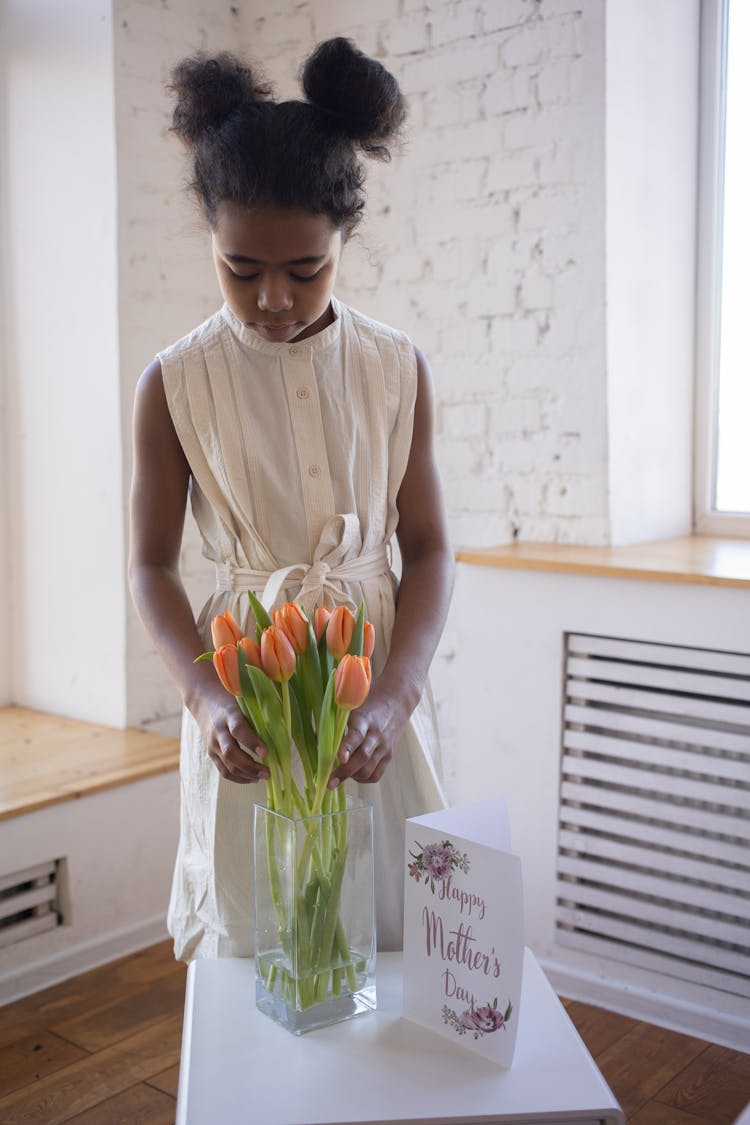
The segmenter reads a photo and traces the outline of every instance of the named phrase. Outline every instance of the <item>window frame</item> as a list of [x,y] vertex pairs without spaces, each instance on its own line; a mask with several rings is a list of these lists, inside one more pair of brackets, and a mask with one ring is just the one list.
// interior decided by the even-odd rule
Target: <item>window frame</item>
[[750,537],[750,514],[718,512],[714,506],[717,463],[717,446],[722,264],[724,158],[724,126],[726,107],[726,50],[730,0],[701,0],[700,53],[700,98],[697,225],[696,330],[694,427],[694,527],[697,534]]

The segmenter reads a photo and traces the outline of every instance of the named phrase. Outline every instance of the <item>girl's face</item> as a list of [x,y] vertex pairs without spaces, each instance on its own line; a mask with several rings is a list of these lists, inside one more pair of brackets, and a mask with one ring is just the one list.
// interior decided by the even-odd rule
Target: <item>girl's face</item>
[[270,206],[248,208],[232,203],[220,204],[212,234],[213,257],[220,287],[227,305],[247,326],[269,341],[286,342],[306,339],[326,327],[334,319],[330,302],[344,241],[342,234],[325,215]]

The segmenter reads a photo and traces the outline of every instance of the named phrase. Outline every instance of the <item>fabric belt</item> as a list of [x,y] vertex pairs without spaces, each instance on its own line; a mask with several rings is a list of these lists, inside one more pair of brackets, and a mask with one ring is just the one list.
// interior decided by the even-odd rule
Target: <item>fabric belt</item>
[[332,517],[325,526],[311,563],[296,563],[268,571],[239,567],[229,562],[216,565],[217,589],[221,591],[242,592],[249,589],[258,597],[266,609],[270,610],[286,587],[299,584],[300,588],[296,598],[307,610],[319,605],[326,596],[336,604],[346,604],[356,610],[356,603],[343,590],[343,583],[364,581],[379,577],[390,570],[389,548],[383,543],[363,553],[358,519],[354,514]]

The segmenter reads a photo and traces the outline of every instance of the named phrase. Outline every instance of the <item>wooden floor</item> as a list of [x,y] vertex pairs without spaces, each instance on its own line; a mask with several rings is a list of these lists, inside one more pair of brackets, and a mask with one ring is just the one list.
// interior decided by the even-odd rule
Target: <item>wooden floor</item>
[[[160,944],[0,1009],[0,1122],[4,1125],[61,1125],[171,1125],[175,1117],[185,976],[185,966],[174,963],[169,943]],[[565,1001],[568,1011],[633,1125],[731,1125],[750,1099],[750,1056],[580,1003]]]

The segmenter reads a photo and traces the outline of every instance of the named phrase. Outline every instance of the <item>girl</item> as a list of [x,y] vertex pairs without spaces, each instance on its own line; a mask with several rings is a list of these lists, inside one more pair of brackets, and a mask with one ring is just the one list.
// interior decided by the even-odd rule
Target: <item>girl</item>
[[[303,68],[304,101],[274,102],[255,72],[230,55],[185,59],[173,71],[174,130],[192,152],[193,187],[209,225],[214,263],[224,303],[220,311],[156,357],[140,378],[135,403],[130,576],[134,600],[186,703],[181,750],[181,831],[168,919],[177,958],[252,955],[251,853],[252,784],[269,775],[262,762],[266,751],[208,664],[193,662],[210,644],[210,619],[228,609],[248,629],[248,587],[270,606],[295,598],[307,607],[364,601],[377,634],[373,688],[366,704],[353,714],[330,786],[349,780],[365,785],[375,806],[377,922],[380,948],[401,947],[404,818],[445,806],[433,761],[435,739],[425,678],[444,623],[452,579],[452,561],[432,444],[432,401],[427,363],[404,335],[344,306],[333,294],[341,254],[363,211],[363,173],[357,151],[385,159],[406,113],[397,82],[382,66],[339,37],[319,45]],[[179,576],[178,561],[188,492],[207,558],[216,565],[217,588],[196,623]],[[403,561],[400,588],[389,565],[388,544],[395,533]]]

